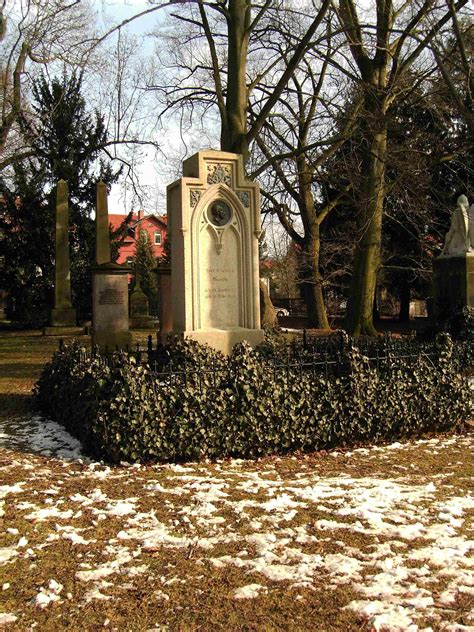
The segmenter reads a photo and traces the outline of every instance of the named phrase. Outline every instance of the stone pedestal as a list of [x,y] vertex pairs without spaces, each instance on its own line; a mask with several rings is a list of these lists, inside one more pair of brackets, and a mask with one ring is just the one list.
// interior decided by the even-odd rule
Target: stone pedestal
[[55,326],[64,326],[68,327],[76,325],[76,309],[72,308],[52,308],[52,324]]
[[168,186],[168,237],[171,241],[172,326],[173,332],[208,344],[228,354],[235,343],[245,340],[254,346],[264,339],[260,324],[258,237],[260,233],[259,185],[244,178],[242,156],[218,151],[202,151],[183,162],[183,178]]
[[129,268],[113,263],[107,263],[93,267],[92,272],[92,344],[100,347],[102,352],[107,348],[111,351],[131,345],[131,335],[129,329],[129,313],[128,280]]
[[474,252],[439,257],[433,261],[433,315],[437,323],[443,323],[454,316],[461,313],[465,307],[474,309]]
[[172,294],[171,283],[171,265],[161,265],[154,270],[157,276],[157,283],[159,302],[159,321],[160,325],[159,332],[159,337],[162,344],[167,335],[172,331],[172,313],[171,298]]

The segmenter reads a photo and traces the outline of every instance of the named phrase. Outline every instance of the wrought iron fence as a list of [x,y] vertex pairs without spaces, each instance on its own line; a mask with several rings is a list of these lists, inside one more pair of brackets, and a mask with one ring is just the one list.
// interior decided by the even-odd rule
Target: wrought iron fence
[[[262,364],[266,370],[272,372],[274,378],[301,376],[315,377],[341,376],[347,374],[350,365],[348,353],[354,341],[350,341],[344,334],[336,334],[326,337],[310,336],[305,330],[302,335],[294,338],[291,342],[261,356]],[[142,348],[139,343],[132,347],[127,347],[125,351],[128,355],[134,357],[137,363],[148,366],[150,376],[169,388],[179,384],[186,386],[190,383],[202,389],[204,385],[215,387],[225,382],[230,383],[238,378],[238,370],[222,364],[208,365],[173,361],[167,349],[150,335],[147,340],[146,348]],[[434,343],[421,343],[413,339],[394,339],[386,335],[382,341],[359,339],[355,345],[361,353],[364,361],[371,367],[379,371],[392,371],[402,367],[415,366],[422,356],[436,364],[439,354]],[[96,358],[110,366],[119,366],[121,356],[114,351],[106,349],[102,354],[96,348],[89,351],[82,349],[80,359],[84,360],[88,357]],[[60,339],[60,348],[64,345]]]

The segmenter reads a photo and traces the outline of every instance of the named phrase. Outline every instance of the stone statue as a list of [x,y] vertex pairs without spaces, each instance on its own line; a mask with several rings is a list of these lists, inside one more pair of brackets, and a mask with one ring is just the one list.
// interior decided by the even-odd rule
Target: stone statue
[[[446,255],[465,254],[469,250],[468,239],[469,220],[468,215],[469,201],[465,195],[459,195],[457,202],[457,207],[451,217],[451,225],[445,239],[445,244],[441,254]],[[472,232],[473,229],[471,220],[471,237],[473,237]]]
[[474,252],[474,203],[468,208],[468,236],[467,238],[468,252]]

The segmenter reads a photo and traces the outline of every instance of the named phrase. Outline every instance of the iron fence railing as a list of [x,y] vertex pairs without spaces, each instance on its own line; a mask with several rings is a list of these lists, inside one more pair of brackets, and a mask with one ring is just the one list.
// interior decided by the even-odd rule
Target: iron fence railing
[[[305,330],[302,335],[294,338],[291,343],[270,348],[261,354],[261,361],[266,370],[273,373],[274,378],[296,376],[340,376],[348,373],[349,367],[348,353],[350,346],[347,336],[342,334],[325,337],[311,336]],[[232,382],[238,378],[238,370],[221,363],[202,365],[194,362],[174,361],[165,347],[150,335],[147,339],[146,348],[142,348],[139,343],[124,350],[127,354],[135,358],[136,362],[148,366],[152,377],[158,379],[163,386],[186,385],[191,383],[200,387]],[[364,357],[364,361],[379,371],[391,371],[402,367],[415,366],[422,356],[436,364],[440,352],[434,343],[421,343],[412,339],[399,340],[386,336],[381,340],[358,340],[356,346]],[[107,365],[116,367],[120,362],[120,355],[108,349],[101,353],[95,348],[90,351],[82,349],[79,356],[83,361],[88,357],[99,359]],[[64,345],[60,339],[60,348]]]

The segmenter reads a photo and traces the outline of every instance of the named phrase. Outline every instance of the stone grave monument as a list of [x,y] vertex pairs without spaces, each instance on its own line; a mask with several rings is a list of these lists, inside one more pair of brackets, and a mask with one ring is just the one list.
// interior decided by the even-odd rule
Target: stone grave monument
[[153,319],[149,314],[149,303],[148,298],[141,287],[139,275],[137,271],[136,276],[136,284],[130,296],[130,327],[133,329],[155,329],[155,324]]
[[236,343],[245,340],[254,346],[263,341],[263,332],[260,327],[258,238],[260,234],[260,206],[258,185],[245,179],[241,155],[209,150],[198,153],[183,162],[183,176],[167,188],[167,202],[171,256],[172,322],[173,333],[192,338],[228,354]]
[[69,242],[69,218],[68,195],[68,186],[66,181],[60,179],[57,186],[55,241],[55,280],[54,307],[51,314],[51,326],[44,329],[44,335],[71,335],[83,333],[83,329],[76,326],[76,310],[72,307],[71,296],[71,288]]
[[96,264],[92,269],[92,344],[99,346],[102,351],[107,348],[111,351],[117,347],[124,348],[131,343],[131,335],[129,331],[129,313],[128,280],[129,267],[110,262],[110,242],[106,184],[100,181],[97,185],[96,220]]
[[166,337],[172,330],[171,295],[172,297],[171,286],[171,266],[169,263],[161,264],[156,267],[154,271],[157,276],[157,284],[159,304],[159,339],[162,344]]
[[466,195],[460,195],[457,201],[457,207],[452,214],[450,228],[445,239],[445,244],[440,256],[433,261],[433,309],[436,322],[442,324],[454,316],[461,314],[464,308],[474,309],[474,203],[470,207]]

